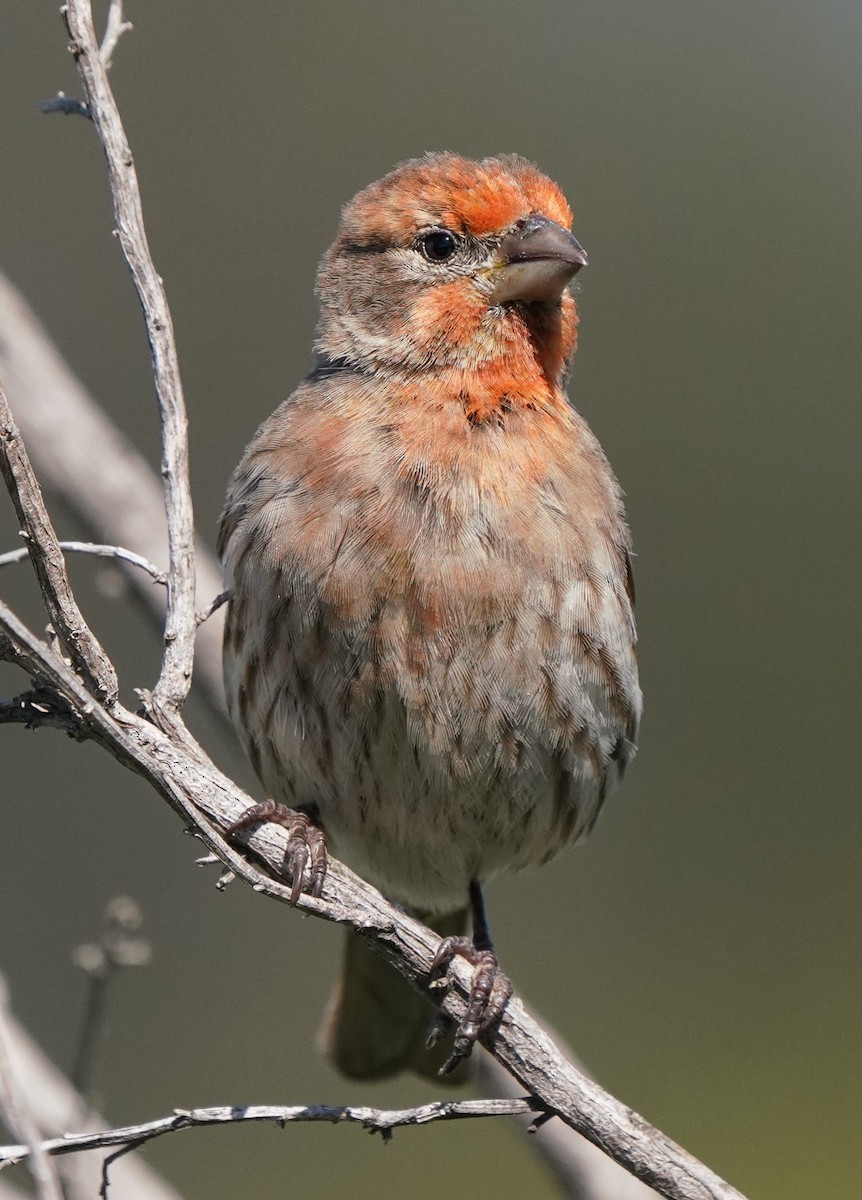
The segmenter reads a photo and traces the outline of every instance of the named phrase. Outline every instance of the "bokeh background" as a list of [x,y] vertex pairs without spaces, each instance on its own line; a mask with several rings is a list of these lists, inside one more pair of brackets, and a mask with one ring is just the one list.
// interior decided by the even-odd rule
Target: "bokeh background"
[[[111,73],[141,178],[149,236],[173,306],[190,413],[197,523],[212,540],[227,476],[253,430],[304,374],[315,320],[313,273],[346,198],[401,159],[435,148],[478,155],[514,150],[538,161],[569,194],[590,263],[581,280],[582,337],[570,394],[597,431],[626,490],[633,524],[646,713],[640,756],[590,841],[537,875],[495,882],[488,897],[502,959],[522,992],[567,1037],[608,1088],[758,1200],[850,1199],[859,1195],[860,1034],[859,541],[859,316],[862,299],[862,9],[857,0],[580,0],[316,3],[136,0]],[[256,1102],[419,1103],[436,1092],[413,1079],[370,1087],[342,1082],[315,1053],[313,1034],[341,953],[338,932],[253,896],[239,884],[219,897],[171,811],[98,749],[6,726],[1,737],[0,959],[18,1013],[59,1064],[71,1063],[85,991],[69,949],[94,935],[105,900],[126,891],[144,906],[155,959],[117,984],[97,1075],[99,1100],[115,1122],[144,1120],[183,1105]],[[0,265],[27,295],[86,384],[151,457],[157,450],[155,408],[140,315],[114,238],[100,147],[84,120],[39,116],[37,103],[60,88],[80,94],[55,3],[3,6]],[[152,1146],[146,1156],[189,1197],[340,1195],[378,1198],[440,1195],[553,1196],[552,1184],[511,1129],[492,1123],[401,1132],[387,1148],[351,1128],[234,1129],[193,1133]],[[155,679],[159,641],[135,610],[106,596],[104,567],[72,563],[89,615],[121,666],[126,693]],[[239,752],[194,704],[194,727],[227,769],[253,786]],[[3,572],[1,592],[36,624],[42,621],[25,565]],[[0,504],[0,543],[14,546],[17,530],[9,506]],[[53,504],[61,534],[80,534],[72,515]],[[7,667],[0,675],[5,695],[24,683]]]

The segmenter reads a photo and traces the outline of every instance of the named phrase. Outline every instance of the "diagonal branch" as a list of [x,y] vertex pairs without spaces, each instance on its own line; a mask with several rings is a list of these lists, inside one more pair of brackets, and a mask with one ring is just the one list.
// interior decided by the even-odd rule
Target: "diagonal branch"
[[195,576],[193,510],[189,483],[187,421],[172,321],[162,281],[155,268],[146,238],[138,182],[131,152],[109,83],[94,28],[89,0],[69,0],[63,11],[72,41],[71,47],[82,79],[88,109],[106,156],[117,234],[143,309],[151,355],[162,428],[162,462],[169,545],[169,573],[164,656],[161,671],[152,696],[153,709],[169,724],[174,723],[190,687],[193,662],[195,625]]
[[[290,904],[292,891],[282,879],[288,835],[279,826],[267,825],[242,838],[267,869],[265,875],[224,841],[214,824],[225,827],[250,805],[252,801],[211,763],[201,749],[176,742],[161,730],[117,704],[111,712],[94,703],[81,682],[50,646],[38,640],[0,601],[0,656],[17,662],[47,688],[55,688],[79,716],[86,731],[120,761],[148,780],[194,830],[220,861],[260,892]],[[528,1014],[519,1000],[511,999],[498,1029],[485,1035],[483,1043],[549,1113],[557,1116],[668,1200],[743,1200],[740,1193],[568,1062],[548,1034]],[[442,992],[427,982],[440,937],[385,899],[344,865],[332,859],[320,899],[301,895],[297,908],[354,928],[452,1020],[461,1020],[471,985],[468,967],[458,961],[453,965],[450,990]]]
[[[23,297],[0,274],[0,375],[6,374],[24,436],[45,483],[61,494],[64,500],[92,531],[103,527],[110,538],[145,550],[148,557],[158,562],[165,556],[161,491],[154,473],[113,425],[75,377]],[[564,1194],[576,1200],[641,1199],[655,1194],[595,1147],[559,1122],[551,1122],[527,1142],[559,1179]],[[221,623],[218,614],[199,628],[195,660],[195,683],[214,718],[224,720],[221,668]],[[485,1096],[516,1095],[518,1085],[494,1059],[485,1055],[479,1062],[479,1076]],[[0,720],[14,720],[27,724],[49,724],[46,693],[39,693],[35,714],[26,694],[0,707]],[[199,595],[214,595],[220,585],[220,571],[210,551],[199,541],[197,558]],[[129,581],[156,621],[161,621],[161,595],[138,570],[128,572]],[[78,736],[80,724],[66,706],[54,706],[56,726]],[[566,1058],[575,1059],[567,1048]]]
[[5,984],[0,979],[0,1115],[11,1131],[25,1141],[26,1155],[39,1200],[63,1200],[63,1194],[56,1166],[50,1159],[42,1140],[20,1082],[13,1067],[11,1055],[11,1041],[8,1031],[8,1014]]
[[97,697],[111,706],[118,694],[116,673],[104,650],[87,625],[71,590],[62,550],[44,504],[40,487],[34,473],[4,392],[0,385],[0,470],[6,481],[27,545],[51,621],[63,646],[75,667]]
[[[21,433],[43,484],[76,513],[93,538],[131,547],[152,563],[166,562],[168,551],[164,520],[164,493],[156,473],[109,419],[77,379],[31,308],[9,280],[0,275],[0,377],[4,380]],[[221,651],[221,621],[216,616],[198,629],[194,680],[202,684],[214,716],[227,727],[222,688]],[[159,626],[164,622],[164,596],[138,569],[125,569],[133,592]],[[200,545],[197,552],[198,594],[203,598],[213,597],[222,589],[222,575],[213,555]]]

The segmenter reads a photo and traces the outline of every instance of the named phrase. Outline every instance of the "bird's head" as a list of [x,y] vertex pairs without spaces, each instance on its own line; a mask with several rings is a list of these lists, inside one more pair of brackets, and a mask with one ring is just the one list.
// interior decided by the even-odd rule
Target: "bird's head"
[[441,372],[447,377],[507,370],[521,376],[539,372],[549,387],[558,388],[576,342],[576,305],[567,285],[588,259],[570,230],[572,213],[559,188],[532,164],[514,155],[472,161],[447,152],[409,161],[358,194],[344,209],[338,236],[321,263],[318,279],[321,312],[318,352],[382,372]]

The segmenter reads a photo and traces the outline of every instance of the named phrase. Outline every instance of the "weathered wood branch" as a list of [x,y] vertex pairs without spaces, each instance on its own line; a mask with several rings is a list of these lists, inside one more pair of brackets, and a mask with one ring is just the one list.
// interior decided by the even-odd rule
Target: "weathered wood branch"
[[0,470],[6,481],[53,627],[73,663],[98,699],[112,705],[118,692],[116,672],[106,653],[89,628],[74,598],[60,544],[42,500],[41,490],[32,468],[4,391],[0,385]]
[[108,80],[107,66],[94,31],[90,0],[70,0],[63,10],[72,41],[71,46],[84,88],[88,110],[105,152],[118,238],[136,288],[145,319],[162,427],[162,472],[169,547],[169,572],[164,654],[160,675],[152,694],[153,712],[167,723],[173,722],[187,695],[191,682],[196,621],[193,507],[188,472],[188,427],[172,320],[163,283],[154,266],[145,231],[139,187],[132,154]]
[[[82,682],[52,648],[29,632],[7,607],[0,602],[0,656],[14,660],[46,689],[54,689],[77,714],[88,734],[125,765],[148,780],[227,867],[262,893],[290,904],[290,887],[281,878],[288,836],[279,826],[267,825],[242,838],[268,871],[265,875],[224,841],[218,830],[235,820],[253,801],[215,767],[199,747],[176,741],[149,721],[117,704],[110,713],[90,696]],[[569,1063],[546,1032],[527,1013],[519,1000],[511,999],[498,1029],[487,1034],[482,1042],[539,1103],[669,1200],[742,1200],[737,1191]],[[470,984],[468,967],[456,960],[451,971],[451,987],[445,992],[427,983],[439,937],[395,906],[341,863],[332,859],[320,899],[302,895],[296,906],[330,921],[352,926],[454,1021],[462,1019]]]
[[[25,443],[41,481],[77,515],[93,537],[131,548],[151,563],[162,564],[168,560],[163,491],[156,473],[110,420],[72,372],[36,315],[8,279],[0,274],[0,371]],[[198,629],[194,674],[218,720],[225,722],[221,672],[221,613]],[[154,621],[164,622],[165,593],[138,570],[119,559],[133,592]],[[198,597],[205,603],[223,588],[220,567],[205,546],[199,545],[197,556]]]
[[[357,1124],[366,1131],[380,1133],[386,1141],[395,1129],[426,1125],[434,1122],[530,1114],[536,1116],[535,1102],[525,1099],[438,1101],[408,1109],[390,1110],[361,1106],[275,1106],[263,1105],[221,1106],[189,1110],[177,1109],[169,1116],[137,1125],[51,1139],[41,1143],[41,1151],[52,1156],[145,1143],[161,1136],[190,1128],[241,1123],[273,1123],[281,1127],[293,1123]],[[31,1147],[23,1143],[0,1147],[0,1167],[25,1161],[31,1157]]]

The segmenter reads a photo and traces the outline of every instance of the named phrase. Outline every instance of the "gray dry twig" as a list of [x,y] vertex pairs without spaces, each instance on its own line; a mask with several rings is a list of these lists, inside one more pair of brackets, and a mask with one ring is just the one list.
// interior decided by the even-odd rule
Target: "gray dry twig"
[[88,977],[88,988],[84,1014],[70,1076],[73,1087],[85,1095],[90,1090],[97,1057],[97,1050],[103,1034],[110,989],[119,971],[129,967],[143,966],[151,962],[152,946],[139,932],[144,920],[139,904],[131,897],[120,895],[112,898],[105,907],[102,916],[102,927],[95,940],[77,946],[72,953],[73,962]]
[[115,671],[106,653],[89,628],[73,595],[59,542],[42,500],[41,490],[23,444],[5,394],[0,384],[0,470],[4,477],[15,507],[52,624],[65,650],[98,699],[110,706],[117,697],[117,680]]
[[[137,567],[146,572],[158,584],[167,584],[167,575],[142,556],[121,546],[78,541],[58,541],[58,548],[65,553],[77,553],[99,557],[113,558]],[[28,557],[30,550],[26,546],[0,554],[0,568],[17,563]]]
[[109,83],[105,64],[93,26],[90,0],[71,0],[63,9],[84,91],[88,109],[105,152],[118,239],[132,275],[144,315],[162,426],[162,464],[169,547],[169,571],[164,653],[161,671],[149,702],[155,718],[173,727],[180,737],[184,728],[177,716],[191,685],[195,634],[195,557],[193,511],[188,469],[188,429],[173,324],[162,281],[155,268],[146,237],[138,183],[132,154]]
[[[433,1122],[489,1117],[534,1115],[542,1111],[532,1099],[526,1097],[522,1099],[439,1101],[407,1109],[390,1110],[361,1106],[220,1106],[189,1110],[177,1109],[169,1116],[138,1125],[51,1139],[43,1143],[41,1148],[49,1155],[63,1155],[81,1151],[142,1144],[167,1134],[195,1127],[254,1122],[271,1122],[282,1127],[291,1123],[357,1124],[367,1131],[381,1134],[386,1141],[395,1129],[425,1125]],[[0,1166],[27,1161],[32,1151],[27,1144],[0,1146]]]
[[[0,275],[0,373],[13,403],[19,427],[40,478],[82,520],[92,538],[130,547],[151,563],[166,562],[168,555],[163,491],[155,472],[110,420],[71,371],[38,318],[9,280]],[[222,621],[219,613],[198,628],[195,662],[195,681],[203,686],[214,714],[227,728],[222,689],[221,651]],[[164,622],[164,594],[140,570],[118,559],[134,594],[159,626]],[[212,554],[201,545],[197,554],[198,594],[203,597],[215,596],[222,588],[221,572]]]
[[133,28],[132,23],[123,20],[123,0],[110,0],[106,23],[106,29],[99,50],[100,59],[106,71],[110,69],[114,51],[121,36]]

